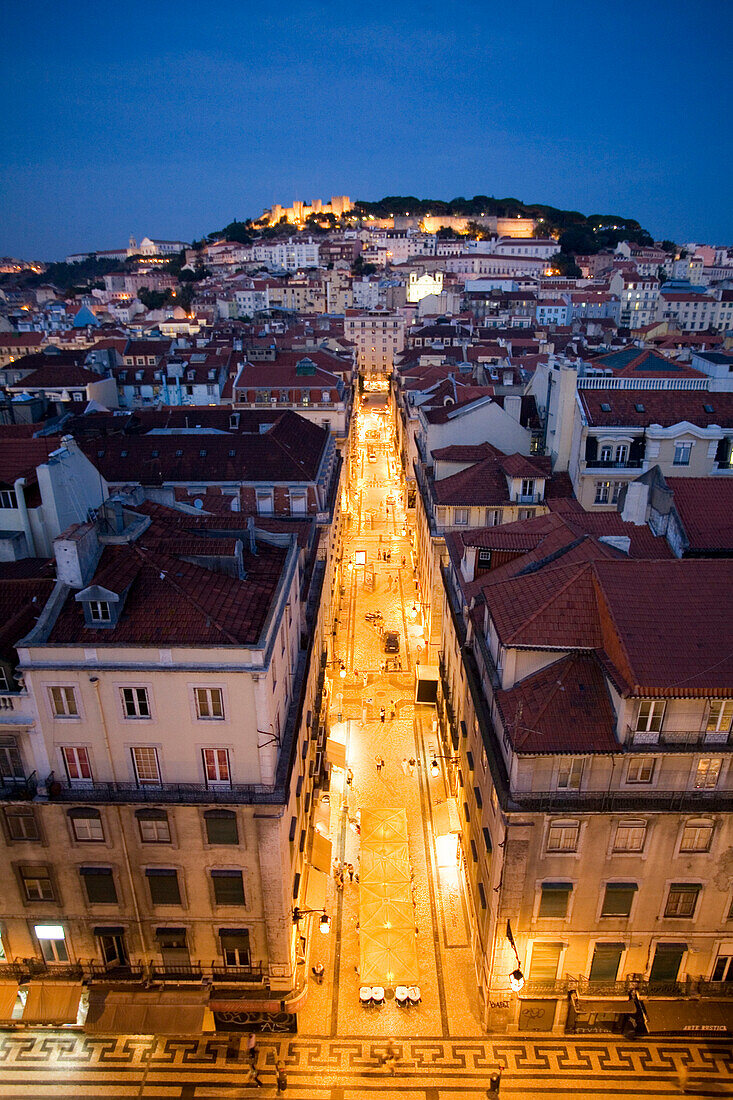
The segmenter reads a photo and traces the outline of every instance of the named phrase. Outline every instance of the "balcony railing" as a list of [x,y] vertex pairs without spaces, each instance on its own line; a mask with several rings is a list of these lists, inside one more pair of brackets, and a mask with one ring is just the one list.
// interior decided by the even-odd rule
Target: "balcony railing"
[[659,731],[634,729],[628,724],[626,728],[627,743],[637,746],[662,744],[668,747],[675,747],[682,748],[700,744],[706,744],[722,746],[729,744],[730,736],[730,729],[712,730],[701,729],[693,730],[672,730],[663,728]]
[[91,782],[82,786],[73,786],[66,781],[51,780],[48,784],[49,799],[56,801],[77,801],[87,799],[96,802],[125,803],[148,802],[185,804],[189,803],[276,804],[283,800],[283,791],[269,786],[233,784],[229,786],[216,787],[203,784],[184,783],[180,784],[163,783],[159,785],[141,786],[131,783]]
[[597,469],[634,470],[643,468],[644,464],[644,460],[640,459],[620,461],[616,460],[610,460],[594,459],[585,461],[585,471],[589,472]]
[[38,784],[36,773],[34,771],[29,777],[0,777],[0,799],[15,801],[28,801],[34,799],[36,795]]
[[31,980],[60,981],[161,983],[208,982],[237,985],[263,983],[265,979],[265,970],[262,964],[233,966],[217,963],[204,964],[197,961],[186,964],[152,963],[135,962],[116,965],[108,965],[95,961],[81,961],[64,965],[48,964],[43,959],[29,958],[18,962],[0,963],[0,980],[13,980],[23,984]]

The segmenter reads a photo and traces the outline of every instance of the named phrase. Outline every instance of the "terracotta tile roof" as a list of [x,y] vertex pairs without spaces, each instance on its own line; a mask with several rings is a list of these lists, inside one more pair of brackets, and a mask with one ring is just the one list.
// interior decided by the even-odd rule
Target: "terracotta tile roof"
[[37,439],[33,438],[20,439],[0,437],[0,480],[3,484],[11,486],[18,477],[26,477],[29,483],[36,483],[36,468],[47,461],[49,455],[59,447],[59,436],[51,436]]
[[329,431],[289,410],[281,414],[269,430],[260,434],[138,435],[131,439],[124,436],[82,439],[81,445],[87,456],[108,482],[116,484],[207,483],[263,481],[267,483],[313,481],[317,479],[329,439]]
[[[723,392],[664,390],[622,390],[610,389],[578,389],[578,395],[590,426],[633,426],[644,427],[654,424],[667,427],[686,421],[701,427],[716,425],[725,428],[733,427],[733,392]],[[602,408],[603,404],[610,405],[610,412]],[[705,405],[712,407],[712,412],[706,412]]]
[[455,444],[432,451],[432,458],[439,461],[452,462],[478,462],[485,458],[503,456],[503,452],[488,442],[476,444]]
[[682,523],[691,551],[700,552],[723,552],[733,553],[733,480],[724,477],[692,478],[681,478],[665,477],[668,487],[673,491],[675,507]]
[[509,492],[506,478],[502,472],[496,457],[492,456],[445,478],[433,482],[432,489],[436,503],[440,505],[454,504],[463,505],[490,505],[507,503],[509,499]]
[[44,334],[32,332],[27,333],[13,332],[0,332],[0,349],[7,347],[37,347],[43,342]]
[[601,631],[596,609],[594,580],[591,563],[567,564],[562,556],[558,560],[532,573],[498,580],[498,569],[481,587],[502,644],[509,646],[594,649],[602,647]]
[[615,716],[602,666],[593,653],[575,652],[527,677],[510,689],[496,691],[496,701],[503,718],[503,724],[515,751],[522,753],[572,753],[618,751],[618,743],[615,733]]
[[[47,639],[52,644],[80,644],[93,640],[95,645],[251,645],[257,642],[265,624],[286,558],[286,548],[269,546],[259,542],[257,556],[244,552],[245,579],[241,580],[188,562],[159,550],[149,550],[135,544],[105,547],[91,583],[119,592],[129,587],[119,622],[113,628],[90,628],[85,625],[82,607],[70,593]],[[214,551],[218,540],[211,540]]]
[[28,559],[22,562],[0,564],[0,655],[14,665],[18,662],[14,648],[17,642],[33,628],[54,587],[54,577],[38,575],[44,570],[45,563],[37,559]]
[[471,411],[473,406],[479,407],[479,403],[488,403],[493,394],[493,386],[483,390],[482,396],[473,396],[465,400],[457,401],[449,405],[427,411],[424,415],[430,424],[442,424],[458,416]]
[[[75,365],[54,365],[46,366],[34,371],[16,383],[8,384],[8,391],[14,393],[20,393],[30,390],[82,388],[91,383],[99,382],[103,379],[101,375],[84,367]],[[23,366],[21,359],[16,365]]]
[[529,457],[516,453],[502,458],[500,464],[503,471],[507,476],[515,478],[549,478],[551,471],[551,461],[549,457],[541,456],[533,456]]

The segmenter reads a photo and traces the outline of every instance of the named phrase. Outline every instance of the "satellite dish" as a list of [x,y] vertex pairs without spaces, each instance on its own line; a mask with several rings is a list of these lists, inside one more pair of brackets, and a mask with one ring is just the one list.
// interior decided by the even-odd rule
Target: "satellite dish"
[[203,501],[201,498],[196,498],[194,501],[194,507],[200,510],[203,509]]

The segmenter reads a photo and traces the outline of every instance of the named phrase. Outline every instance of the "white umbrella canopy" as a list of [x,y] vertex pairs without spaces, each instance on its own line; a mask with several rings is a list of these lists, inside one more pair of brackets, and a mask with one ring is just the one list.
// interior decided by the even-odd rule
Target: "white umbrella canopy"
[[411,902],[411,887],[408,879],[400,882],[366,881],[362,880],[360,884],[360,906],[366,903],[387,900],[402,902]]
[[381,929],[388,930],[408,930],[414,933],[415,925],[414,909],[410,901],[400,901],[389,898],[362,899],[360,905],[360,929],[377,934]]
[[383,930],[373,933],[368,930],[362,930],[360,957],[360,980],[362,984],[387,986],[416,984],[419,979],[419,971],[414,926],[409,929],[391,930]]
[[364,884],[395,883],[410,883],[409,853],[406,844],[388,846],[385,850],[362,849],[360,860],[360,882]]
[[378,843],[402,841],[406,844],[408,839],[407,820],[405,808],[385,808],[378,810],[361,810],[361,839],[362,847],[371,846]]

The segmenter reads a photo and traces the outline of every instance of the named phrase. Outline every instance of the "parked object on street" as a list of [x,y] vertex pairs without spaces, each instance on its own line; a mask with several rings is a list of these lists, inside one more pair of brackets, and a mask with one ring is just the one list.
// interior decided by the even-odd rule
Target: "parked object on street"
[[385,631],[383,637],[384,653],[399,653],[400,647],[399,633],[396,631]]

